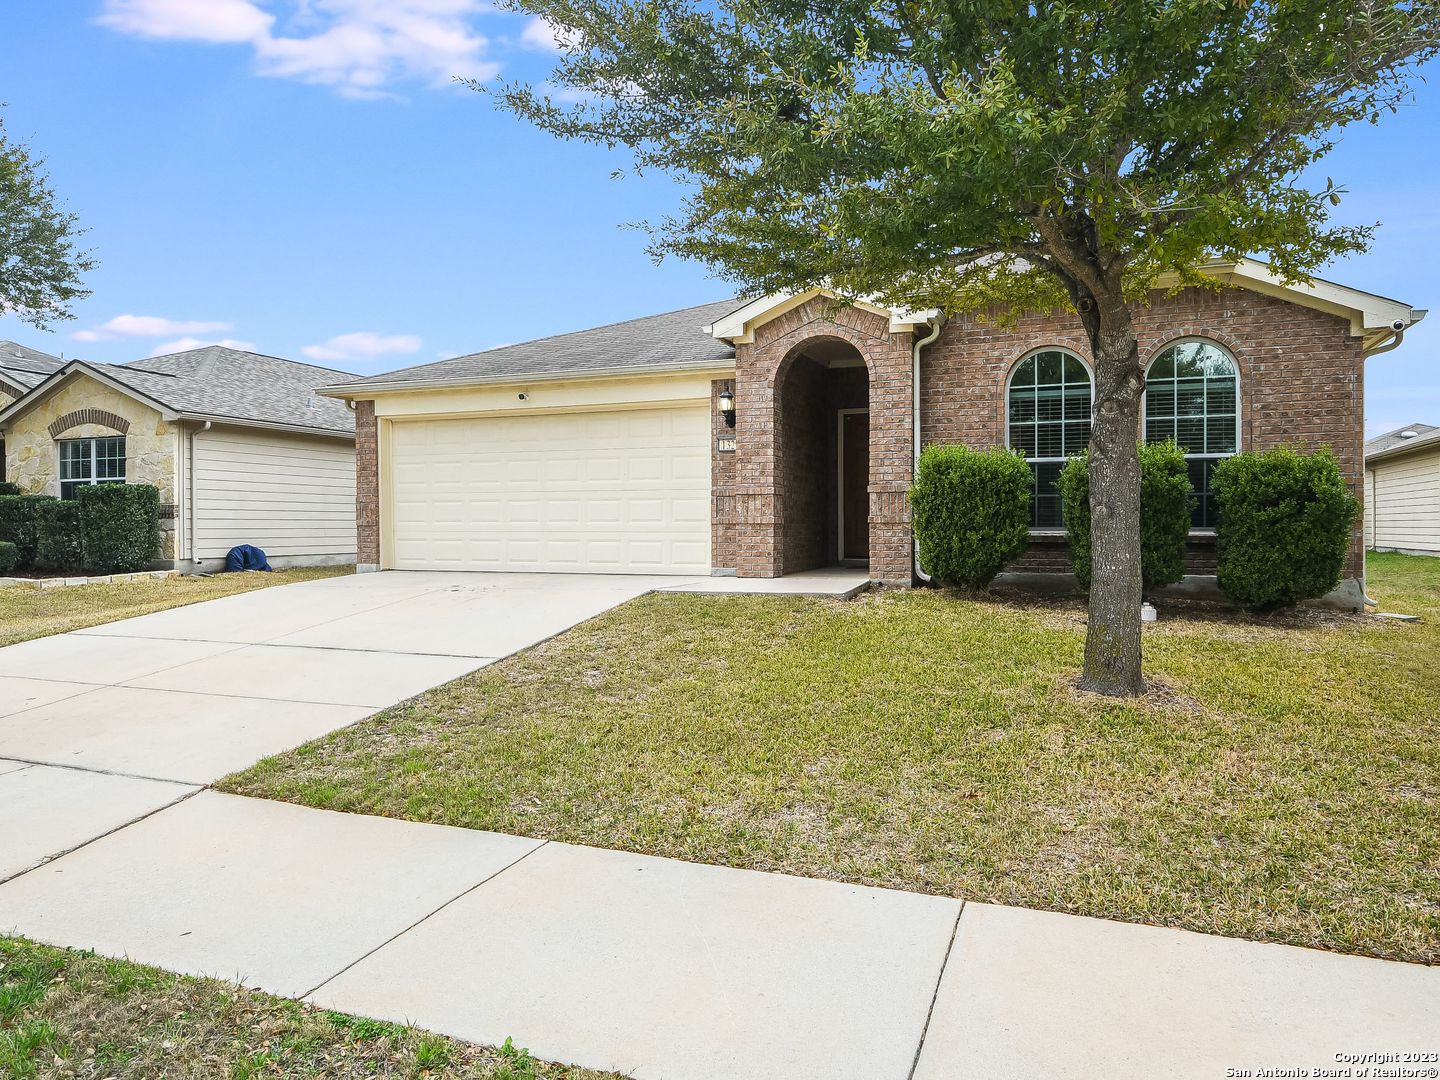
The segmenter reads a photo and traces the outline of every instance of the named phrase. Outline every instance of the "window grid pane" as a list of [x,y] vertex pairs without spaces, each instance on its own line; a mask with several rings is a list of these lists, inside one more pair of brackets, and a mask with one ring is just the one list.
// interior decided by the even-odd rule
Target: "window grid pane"
[[126,439],[122,436],[99,438],[64,440],[59,443],[60,468],[60,498],[73,500],[79,487],[99,483],[124,483],[126,479]]
[[1214,529],[1216,515],[1210,481],[1215,462],[1238,451],[1238,373],[1232,360],[1220,348],[1203,341],[1188,341],[1169,347],[1155,359],[1148,372],[1145,399],[1145,441],[1153,443],[1174,439],[1186,455],[1191,484],[1197,496],[1192,516],[1192,529]]
[[1090,435],[1092,411],[1092,389],[1088,371],[1077,357],[1061,350],[1044,350],[1025,359],[1017,368],[1011,380],[1007,410],[1009,421],[1009,446],[1025,456],[1032,470],[1031,528],[1063,528],[1061,498],[1056,483],[1065,459],[1086,449]]

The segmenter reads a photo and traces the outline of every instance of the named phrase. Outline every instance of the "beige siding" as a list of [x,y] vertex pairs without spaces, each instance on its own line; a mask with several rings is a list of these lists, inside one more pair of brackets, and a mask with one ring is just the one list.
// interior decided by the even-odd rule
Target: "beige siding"
[[1366,508],[1367,512],[1367,544],[1381,550],[1403,550],[1440,553],[1440,446],[1431,451],[1376,462],[1374,468],[1367,470]]
[[195,435],[193,457],[194,511],[194,559],[221,559],[232,546],[244,543],[256,545],[274,557],[317,556],[353,556],[356,549],[354,447],[347,441],[270,432],[218,428]]

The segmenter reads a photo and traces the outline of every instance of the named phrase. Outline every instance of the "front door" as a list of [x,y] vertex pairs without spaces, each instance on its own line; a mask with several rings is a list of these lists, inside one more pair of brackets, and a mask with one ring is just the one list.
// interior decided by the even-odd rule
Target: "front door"
[[840,554],[841,560],[869,560],[868,498],[869,426],[868,411],[847,411],[840,413],[840,474],[839,478]]

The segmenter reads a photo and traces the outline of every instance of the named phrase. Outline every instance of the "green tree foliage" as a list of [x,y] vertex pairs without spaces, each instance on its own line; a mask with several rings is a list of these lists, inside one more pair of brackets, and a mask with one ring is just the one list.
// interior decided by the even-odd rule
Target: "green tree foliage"
[[12,315],[43,329],[50,321],[71,318],[70,303],[90,294],[81,284],[81,276],[95,266],[94,259],[74,246],[80,231],[76,217],[62,209],[44,171],[44,163],[27,146],[8,137],[0,119],[0,316]]
[[[1180,581],[1184,575],[1184,558],[1195,496],[1190,482],[1184,452],[1172,441],[1143,445],[1138,449],[1141,466],[1141,563],[1143,588],[1147,593]],[[1059,482],[1072,566],[1082,588],[1090,590],[1092,578],[1092,536],[1088,453],[1070,458],[1060,473]]]
[[817,285],[910,308],[937,307],[949,313],[1071,307],[1094,352],[1096,385],[1090,473],[1096,561],[1119,568],[1092,588],[1083,686],[1115,695],[1141,691],[1139,402],[1143,384],[1131,311],[1168,272],[1182,283],[1204,283],[1203,262],[1263,252],[1284,280],[1302,279],[1329,259],[1364,248],[1370,229],[1335,225],[1327,217],[1342,188],[1305,181],[1348,123],[1373,122],[1408,99],[1416,68],[1440,43],[1440,0],[1080,0],[1059,5],[1000,0],[931,5],[891,0],[508,0],[551,23],[562,51],[545,90],[516,84],[499,90],[504,105],[558,135],[631,150],[637,169],[660,169],[683,181],[690,193],[679,212],[651,225],[653,252],[692,258],[755,291],[797,290]]
[[1002,570],[1025,551],[1028,541],[1029,497],[1033,479],[1025,459],[1008,450],[974,451],[959,445],[927,446],[920,457],[910,499],[921,566],[941,582],[985,589]]
[[1261,610],[1282,607],[1324,595],[1339,585],[1360,505],[1345,483],[1333,453],[1327,449],[1308,454],[1281,447],[1271,451],[1242,453],[1217,463],[1211,483],[1217,506],[1217,574],[1220,587],[1236,604]]

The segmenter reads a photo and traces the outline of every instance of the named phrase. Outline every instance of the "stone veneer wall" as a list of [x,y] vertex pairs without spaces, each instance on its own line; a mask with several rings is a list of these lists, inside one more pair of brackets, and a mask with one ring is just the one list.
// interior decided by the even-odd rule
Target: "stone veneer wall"
[[[168,515],[162,511],[165,559],[175,558],[174,507],[177,501],[175,425],[163,419],[158,411],[89,377],[78,376],[11,422],[5,434],[6,477],[28,494],[59,495],[57,440],[125,435],[126,441],[126,482],[151,484],[159,488],[162,505],[172,509]],[[53,435],[48,428],[65,415],[87,410],[98,410],[128,420],[128,431],[121,432],[104,423],[79,423]]]

